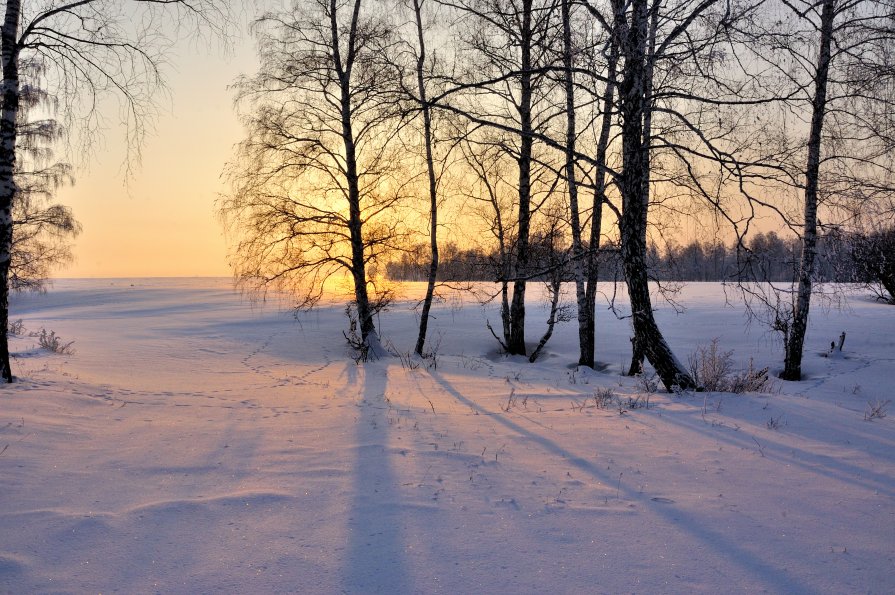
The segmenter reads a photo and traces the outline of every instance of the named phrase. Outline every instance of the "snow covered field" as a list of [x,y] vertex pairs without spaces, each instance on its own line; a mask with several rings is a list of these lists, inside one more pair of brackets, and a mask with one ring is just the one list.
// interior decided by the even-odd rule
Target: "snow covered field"
[[[576,360],[575,324],[561,326],[537,364],[499,357],[483,321],[500,322],[495,310],[459,294],[438,305],[430,335],[438,347],[437,367],[407,368],[398,357],[359,365],[346,356],[343,305],[333,304],[296,319],[274,305],[252,306],[233,293],[224,279],[60,280],[48,294],[14,296],[11,317],[33,332],[45,328],[74,343],[74,354],[58,355],[39,349],[27,332],[13,339],[15,385],[0,388],[0,593],[284,593],[895,593],[895,402],[886,417],[865,421],[869,405],[895,398],[895,308],[854,296],[844,311],[813,308],[801,383],[776,382],[771,394],[652,394],[649,409],[597,408],[593,395],[613,393],[623,402],[643,394],[642,382],[618,375],[630,358],[629,325],[603,310],[598,323],[598,358],[609,365],[599,374],[569,367]],[[716,336],[740,365],[780,367],[781,350],[760,327],[747,328],[740,309],[728,307],[718,284],[690,284],[680,297],[683,315],[662,305],[658,320],[681,359]],[[416,319],[407,298],[380,317],[381,335],[403,352],[413,348]],[[530,302],[530,341],[541,333],[545,308]],[[847,330],[844,357],[822,358],[819,354]]]

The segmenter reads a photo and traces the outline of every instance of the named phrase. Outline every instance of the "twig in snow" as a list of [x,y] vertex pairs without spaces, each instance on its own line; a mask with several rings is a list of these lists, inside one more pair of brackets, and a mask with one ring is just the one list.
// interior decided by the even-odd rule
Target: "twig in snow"
[[760,453],[762,457],[765,457],[765,455],[763,451],[763,447],[761,445],[754,436],[752,438],[753,440],[757,445]]

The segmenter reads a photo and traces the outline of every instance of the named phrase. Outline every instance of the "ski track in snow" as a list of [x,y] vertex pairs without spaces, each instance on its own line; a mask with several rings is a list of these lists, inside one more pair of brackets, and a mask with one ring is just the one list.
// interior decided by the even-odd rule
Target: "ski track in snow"
[[[895,415],[865,422],[867,403],[889,399],[895,370],[895,309],[858,300],[849,311],[812,314],[803,383],[778,382],[769,394],[650,395],[651,409],[595,408],[594,391],[609,388],[622,398],[641,395],[638,381],[617,375],[629,357],[628,322],[607,318],[598,328],[599,357],[610,364],[605,372],[575,370],[575,326],[561,325],[538,364],[496,356],[477,306],[457,300],[436,306],[431,337],[441,337],[437,367],[404,368],[397,357],[356,365],[344,350],[342,306],[326,306],[297,323],[289,313],[250,307],[230,292],[226,281],[199,280],[61,281],[48,295],[16,296],[12,312],[30,329],[46,327],[75,342],[75,354],[63,357],[35,350],[31,337],[13,338],[19,381],[0,393],[0,593],[52,592],[277,593],[620,593],[895,593]],[[694,284],[681,297],[690,309],[681,316],[659,309],[660,321],[680,356],[720,334],[720,348],[734,350],[738,365],[775,366],[779,350],[741,330],[739,313],[726,307],[719,285]],[[382,335],[399,347],[415,338],[415,315],[400,302],[378,320]],[[847,327],[846,355],[823,359],[816,354]],[[538,332],[547,313],[531,302],[531,333]]]

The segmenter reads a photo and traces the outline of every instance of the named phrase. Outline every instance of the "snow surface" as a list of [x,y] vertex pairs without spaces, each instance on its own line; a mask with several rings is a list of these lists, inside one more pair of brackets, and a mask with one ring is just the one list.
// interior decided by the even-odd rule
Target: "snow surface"
[[[619,375],[630,356],[629,323],[604,310],[600,313],[598,357],[608,365],[602,373],[576,369],[575,325],[561,325],[538,364],[500,356],[483,323],[500,321],[493,306],[482,307],[469,294],[452,294],[436,307],[430,342],[439,344],[436,366],[405,367],[399,357],[358,365],[346,355],[344,306],[333,302],[297,319],[276,304],[252,305],[234,293],[225,279],[60,280],[48,294],[14,296],[11,314],[33,332],[45,328],[74,343],[71,356],[38,350],[34,336],[13,337],[17,382],[0,390],[0,592],[267,593],[894,593],[895,581],[895,404],[886,418],[865,421],[868,402],[891,400],[895,363],[895,308],[853,296],[844,310],[814,307],[801,382],[777,382],[771,394],[653,394],[648,409],[596,408],[593,393],[606,388],[625,399],[642,393],[641,381]],[[716,336],[740,365],[779,367],[781,349],[762,328],[747,325],[741,309],[727,305],[720,284],[690,284],[679,298],[685,313],[661,305],[657,317],[681,360]],[[382,339],[407,352],[415,341],[414,286],[405,286],[402,300],[377,320]],[[529,340],[542,331],[546,307],[531,300]],[[848,333],[842,357],[819,356],[844,329]]]

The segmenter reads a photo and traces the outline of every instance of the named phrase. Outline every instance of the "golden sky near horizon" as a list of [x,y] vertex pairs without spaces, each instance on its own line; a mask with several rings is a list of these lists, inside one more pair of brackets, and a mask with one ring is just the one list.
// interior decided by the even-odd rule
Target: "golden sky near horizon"
[[[84,231],[74,242],[75,263],[54,271],[54,277],[88,277],[230,276],[224,230],[216,212],[216,201],[227,188],[221,176],[226,163],[234,157],[234,146],[244,135],[233,106],[233,91],[228,88],[240,74],[253,74],[257,68],[255,41],[248,32],[244,19],[240,36],[228,53],[196,43],[193,39],[177,43],[166,66],[167,96],[160,98],[158,118],[142,149],[142,161],[126,181],[123,167],[126,156],[123,128],[110,125],[101,144],[86,156],[71,156],[67,159],[76,165],[74,186],[59,189],[55,200],[72,208]],[[705,222],[685,221],[684,236],[708,239]],[[117,104],[109,101],[107,119],[115,124]]]
[[[109,126],[102,141],[89,156],[72,156],[77,167],[74,186],[63,188],[57,194],[58,201],[72,208],[84,231],[74,242],[75,263],[54,273],[58,277],[225,276],[229,276],[223,228],[215,213],[215,201],[226,188],[220,175],[233,154],[233,145],[241,140],[242,130],[232,105],[233,92],[227,88],[239,74],[253,72],[256,64],[254,41],[245,32],[227,55],[214,48],[197,47],[187,41],[177,45],[166,70],[168,96],[160,99],[160,113],[142,149],[142,161],[127,182],[123,167],[125,156],[122,127]],[[115,112],[106,117],[115,124]],[[114,102],[109,103],[111,110],[117,109]]]

